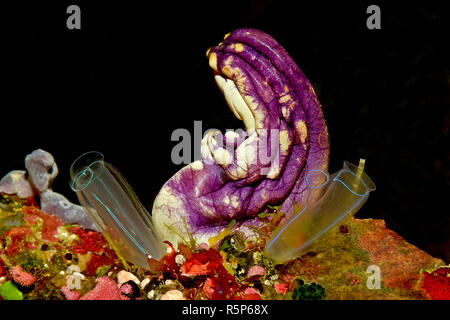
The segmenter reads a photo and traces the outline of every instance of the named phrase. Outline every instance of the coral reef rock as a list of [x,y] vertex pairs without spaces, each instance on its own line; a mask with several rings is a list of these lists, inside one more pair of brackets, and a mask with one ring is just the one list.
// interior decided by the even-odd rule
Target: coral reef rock
[[[343,226],[318,245],[316,250],[292,261],[282,267],[282,272],[297,275],[303,279],[320,283],[326,290],[326,299],[430,299],[429,295],[421,287],[424,269],[430,271],[445,265],[444,261],[433,257],[409,243],[397,234],[386,227],[384,220],[362,219],[351,218],[347,224]],[[376,285],[379,279],[379,286]]]

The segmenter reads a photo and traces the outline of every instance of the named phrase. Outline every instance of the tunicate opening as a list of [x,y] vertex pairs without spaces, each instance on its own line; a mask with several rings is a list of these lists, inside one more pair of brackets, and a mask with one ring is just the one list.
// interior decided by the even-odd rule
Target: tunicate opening
[[91,183],[101,174],[104,169],[104,156],[99,152],[95,151],[91,151],[83,154],[76,159],[73,163],[70,168],[71,186],[72,190],[76,192],[81,191],[87,187]]
[[[353,175],[359,179],[361,179],[360,184],[361,182],[361,186],[358,187],[360,188],[355,188],[355,186],[348,186],[351,187],[353,191],[357,192],[358,190],[361,191],[361,188],[365,188],[365,191],[370,192],[377,190],[375,184],[371,179],[364,171],[360,171],[358,166],[352,164],[347,161],[344,161],[344,166],[342,172],[345,172],[346,170],[350,171]],[[337,176],[335,179],[338,178]]]

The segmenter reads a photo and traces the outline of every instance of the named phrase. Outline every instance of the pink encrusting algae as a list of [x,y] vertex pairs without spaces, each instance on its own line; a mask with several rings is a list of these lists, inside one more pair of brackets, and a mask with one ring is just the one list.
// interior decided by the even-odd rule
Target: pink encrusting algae
[[129,299],[122,294],[120,289],[115,281],[107,277],[101,277],[96,280],[97,283],[96,287],[79,299],[82,300],[127,300]]
[[25,287],[29,287],[36,281],[36,277],[23,270],[20,265],[15,265],[11,270],[12,277],[15,282]]

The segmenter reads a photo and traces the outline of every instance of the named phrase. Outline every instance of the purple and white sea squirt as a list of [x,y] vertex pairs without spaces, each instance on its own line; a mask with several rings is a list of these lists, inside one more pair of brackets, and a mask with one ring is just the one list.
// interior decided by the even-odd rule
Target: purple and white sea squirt
[[[238,119],[242,120],[246,130],[243,134],[210,132],[203,138],[201,145],[202,160],[193,162],[183,168],[167,181],[155,199],[152,212],[154,227],[160,238],[176,244],[180,241],[180,236],[187,237],[187,231],[200,243],[220,233],[231,221],[235,220],[234,230],[238,230],[251,238],[254,234],[249,226],[257,226],[261,223],[256,216],[269,205],[282,204],[281,209],[290,217],[294,202],[300,203],[307,191],[306,174],[312,170],[327,171],[329,152],[327,128],[319,102],[309,81],[283,47],[273,38],[264,32],[253,29],[238,29],[225,36],[224,41],[206,52],[217,84],[224,95],[230,109]],[[314,193],[310,193],[310,198],[314,199]],[[325,179],[321,175],[315,179]],[[320,185],[323,181],[315,181]]]

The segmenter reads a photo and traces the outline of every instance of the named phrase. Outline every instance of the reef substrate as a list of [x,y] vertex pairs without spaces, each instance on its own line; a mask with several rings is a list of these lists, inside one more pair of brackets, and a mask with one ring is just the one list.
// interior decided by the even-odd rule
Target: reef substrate
[[[386,228],[383,220],[351,219],[328,236],[327,240],[306,255],[281,265],[274,265],[273,261],[264,255],[263,250],[274,225],[283,215],[278,210],[260,215],[263,227],[254,230],[257,240],[248,241],[241,232],[232,232],[232,225],[207,243],[196,243],[194,238],[183,239],[176,248],[169,243],[166,255],[160,260],[149,259],[149,270],[140,269],[120,259],[112,249],[101,233],[72,224],[63,224],[58,217],[43,212],[32,198],[21,200],[12,196],[0,195],[0,299],[7,300],[59,299],[78,300],[122,300],[145,299],[178,300],[212,300],[216,299],[241,300],[275,299],[279,300],[330,299],[450,299],[450,268],[442,260],[434,258],[407,242],[394,232]],[[370,286],[373,274],[367,271],[371,265],[380,269],[380,287]]]

